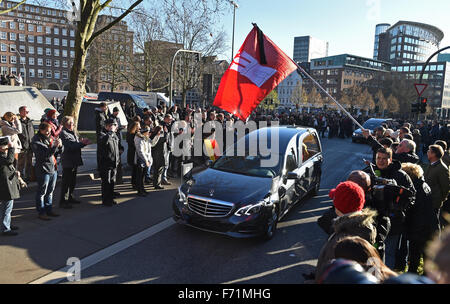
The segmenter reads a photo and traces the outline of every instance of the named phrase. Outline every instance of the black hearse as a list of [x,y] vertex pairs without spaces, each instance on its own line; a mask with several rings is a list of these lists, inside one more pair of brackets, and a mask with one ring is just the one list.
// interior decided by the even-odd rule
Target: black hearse
[[[309,192],[317,193],[320,185],[323,158],[319,137],[315,129],[296,127],[272,127],[257,130],[249,133],[228,149],[237,150],[245,142],[245,156],[228,156],[227,152],[203,171],[192,175],[180,186],[173,200],[174,219],[179,223],[194,227],[202,230],[224,234],[234,237],[251,237],[262,236],[267,239],[271,239],[276,230],[277,222],[298,202]],[[258,147],[256,156],[249,147],[260,146],[261,140],[268,139],[264,142],[270,151],[270,155]],[[271,147],[272,139],[278,138],[277,146]],[[271,160],[270,164],[266,163]]]

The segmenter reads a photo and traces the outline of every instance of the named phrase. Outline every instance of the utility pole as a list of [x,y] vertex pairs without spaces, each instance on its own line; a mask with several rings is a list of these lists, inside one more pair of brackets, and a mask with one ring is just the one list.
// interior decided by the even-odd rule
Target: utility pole
[[234,57],[234,43],[235,25],[235,14],[236,8],[239,8],[238,4],[231,0],[227,0],[233,5],[233,24],[232,41],[232,49],[231,62],[233,61]]

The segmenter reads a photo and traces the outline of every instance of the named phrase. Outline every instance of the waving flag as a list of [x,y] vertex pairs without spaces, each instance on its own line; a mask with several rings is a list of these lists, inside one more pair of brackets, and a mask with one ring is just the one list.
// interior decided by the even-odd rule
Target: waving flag
[[235,115],[244,121],[264,98],[282,81],[290,74],[297,69],[296,64],[280,49],[254,24],[254,27],[245,40],[222,79],[214,101],[213,105],[218,107]]

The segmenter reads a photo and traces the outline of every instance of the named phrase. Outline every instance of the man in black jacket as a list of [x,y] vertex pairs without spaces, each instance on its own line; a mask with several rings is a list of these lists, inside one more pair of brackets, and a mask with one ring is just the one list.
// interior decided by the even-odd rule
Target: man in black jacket
[[55,217],[60,216],[52,211],[52,200],[57,178],[57,165],[55,154],[58,149],[62,147],[62,141],[58,138],[55,139],[51,137],[51,127],[48,123],[44,122],[40,124],[38,133],[32,138],[32,148],[35,155],[36,161],[35,167],[38,186],[36,194],[36,207],[39,214],[38,218],[46,221],[51,219],[47,216]]
[[104,206],[112,206],[117,204],[114,200],[114,186],[116,178],[117,168],[120,161],[119,140],[116,134],[117,126],[117,122],[113,119],[107,119],[105,123],[105,128],[101,135],[97,144],[99,159],[98,165],[102,182],[102,202]]
[[18,167],[17,169],[20,173],[24,180],[30,181],[32,169],[32,164],[33,152],[31,148],[31,141],[34,135],[33,120],[28,117],[29,112],[27,106],[21,106],[19,109],[19,113],[20,117],[19,120],[22,125],[22,133],[18,134],[22,146],[22,150],[19,155],[18,162]]
[[404,163],[411,163],[416,164],[419,162],[419,158],[416,154],[415,152],[416,148],[416,145],[414,141],[409,139],[403,139],[400,143],[396,150],[394,156],[393,154],[393,159],[399,161],[403,164]]
[[91,142],[87,139],[79,139],[77,134],[74,131],[74,119],[70,116],[65,116],[62,120],[63,128],[60,136],[64,148],[61,156],[61,160],[63,168],[62,181],[61,198],[60,196],[59,207],[67,209],[71,209],[73,204],[78,204],[79,202],[73,198],[73,194],[76,184],[77,168],[83,164],[80,150]]

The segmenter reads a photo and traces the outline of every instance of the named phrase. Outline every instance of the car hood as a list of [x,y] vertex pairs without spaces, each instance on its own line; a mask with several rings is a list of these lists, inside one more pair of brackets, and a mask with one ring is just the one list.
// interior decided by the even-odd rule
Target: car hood
[[[250,203],[255,203],[263,199],[270,192],[272,185],[273,178],[266,178],[249,176],[221,171],[209,168],[208,169],[192,176],[193,184],[189,187],[188,194],[190,194],[215,199],[242,205]],[[213,193],[211,197],[211,192]]]

